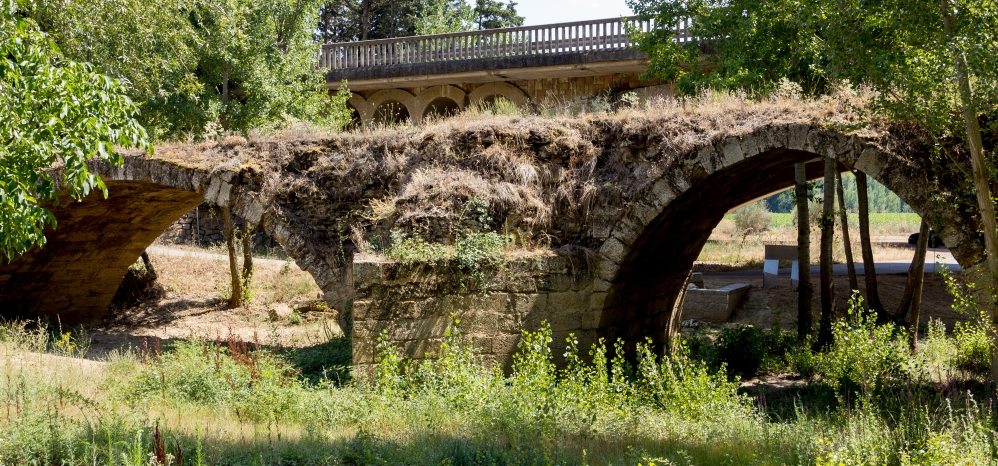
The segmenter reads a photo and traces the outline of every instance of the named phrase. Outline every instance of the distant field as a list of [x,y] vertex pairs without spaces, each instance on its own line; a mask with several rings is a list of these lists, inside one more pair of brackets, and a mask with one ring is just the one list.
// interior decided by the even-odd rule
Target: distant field
[[[720,264],[737,267],[756,267],[761,265],[765,243],[796,244],[796,236],[795,219],[792,213],[767,213],[770,221],[768,230],[743,237],[738,231],[734,219],[734,215],[729,213],[712,232],[709,242],[703,248],[698,258],[699,263]],[[902,237],[906,239],[908,235],[918,231],[920,218],[916,213],[870,213],[871,237]],[[875,243],[874,254],[878,260],[911,260],[911,250],[905,247]],[[846,261],[839,226],[836,225],[832,259],[839,263]],[[850,239],[855,252],[859,250],[858,214],[849,214]],[[816,226],[812,225],[812,257],[818,257],[818,242]]]
[[[875,235],[901,235],[917,232],[921,218],[915,213],[870,213],[871,234]],[[794,228],[794,214],[788,213],[771,213],[771,228]],[[848,219],[851,230],[858,226],[858,215],[850,212]],[[730,213],[725,216],[725,219],[732,220],[734,215]]]

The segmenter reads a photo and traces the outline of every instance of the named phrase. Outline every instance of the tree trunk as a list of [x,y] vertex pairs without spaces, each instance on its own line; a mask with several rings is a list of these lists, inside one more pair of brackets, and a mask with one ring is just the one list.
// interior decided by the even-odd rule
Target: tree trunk
[[910,264],[909,271],[900,303],[895,314],[899,321],[905,320],[910,307],[912,307],[913,297],[922,280],[925,259],[929,233],[929,227],[923,218],[920,226],[919,235],[911,265]]
[[[243,263],[241,279],[241,284],[244,290],[250,291],[253,272],[253,255],[252,238],[255,227],[247,222],[242,235],[243,259]],[[250,293],[244,293],[244,295],[248,295]]]
[[859,289],[849,230],[848,225],[848,213],[845,206],[844,191],[842,180],[842,172],[836,174],[836,186],[839,208],[840,221],[842,230],[844,251],[847,264],[847,268],[850,290],[850,295],[853,290]]
[[241,279],[239,269],[231,210],[229,206],[222,206],[222,214],[228,252],[231,281],[231,293],[228,305],[230,309],[242,306],[242,296]]
[[[988,286],[988,297],[985,305],[989,313],[993,326],[998,326],[998,307],[995,303],[994,295],[998,290],[998,226],[990,187],[987,162],[984,156],[982,137],[972,93],[965,58],[955,39],[956,29],[950,0],[941,0],[945,32],[952,49],[966,133],[971,159],[973,181],[983,226],[988,270],[990,274]],[[998,351],[992,351],[991,382],[998,382]],[[998,333],[994,336],[998,341]]]
[[148,275],[150,276],[151,280],[156,280],[158,277],[156,272],[147,252],[143,251],[140,257],[142,261]]
[[810,230],[808,210],[805,163],[795,164],[795,195],[797,206],[798,236],[798,262],[799,266],[797,312],[798,339],[804,340],[810,335],[812,328],[811,303],[812,299],[812,288],[810,278],[810,240],[809,236]]
[[857,187],[858,203],[858,220],[866,290],[866,299],[868,304],[876,313],[879,320],[884,321],[889,320],[879,296],[877,276],[870,237],[867,178],[864,172],[856,171],[855,175]]
[[666,345],[665,349],[668,354],[673,354],[677,348],[678,339],[677,338],[681,324],[682,312],[687,291],[692,275],[692,269],[687,274],[679,293],[674,303],[673,307],[666,330]]
[[[926,249],[927,247],[929,227],[926,221],[922,219],[920,227],[920,235],[916,247],[916,251],[906,284],[906,299],[910,301],[909,340],[909,344],[910,348],[913,353],[917,350],[917,338],[920,316],[920,309],[922,290],[924,279],[924,266]],[[907,308],[908,304],[904,303],[905,308],[899,310],[899,318],[903,319],[908,310]],[[910,285],[911,287],[911,293],[907,292]]]
[[831,320],[834,313],[834,285],[832,273],[832,250],[834,235],[834,212],[836,161],[830,158],[825,158],[824,167],[823,204],[821,220],[820,241],[820,264],[821,312],[819,322],[818,338],[816,344],[818,348],[823,348],[832,343]]
[[229,101],[229,82],[230,70],[228,62],[226,60],[223,64],[222,91],[222,108],[220,118],[222,128],[228,129]]
[[360,24],[360,40],[367,40],[371,29],[373,12],[372,13],[373,5],[371,0],[363,0],[361,6],[361,11],[359,16]]

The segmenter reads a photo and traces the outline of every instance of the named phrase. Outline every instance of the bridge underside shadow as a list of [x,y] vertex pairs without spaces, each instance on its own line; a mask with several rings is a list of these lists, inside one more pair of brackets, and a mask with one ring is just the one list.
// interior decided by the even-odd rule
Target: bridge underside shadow
[[106,201],[100,193],[93,193],[78,203],[66,198],[60,206],[51,209],[58,222],[56,230],[46,230],[47,244],[0,267],[0,318],[59,315],[62,322],[78,322],[98,318],[104,314],[128,268],[170,224],[204,201],[201,193],[143,181],[115,181],[106,179],[109,195]]
[[668,204],[641,232],[622,261],[608,293],[600,324],[600,335],[612,340],[619,338],[632,343],[650,337],[656,345],[664,344],[674,305],[693,265],[714,229],[731,209],[793,186],[795,164],[805,162],[808,179],[820,178],[823,173],[823,161],[814,153],[784,149],[776,149],[753,157],[748,161],[720,170],[697,181]]

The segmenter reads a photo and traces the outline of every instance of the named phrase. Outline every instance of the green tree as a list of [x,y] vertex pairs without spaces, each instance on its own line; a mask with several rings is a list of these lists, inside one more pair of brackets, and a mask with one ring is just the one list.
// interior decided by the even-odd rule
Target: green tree
[[43,206],[49,202],[59,202],[61,194],[78,200],[98,189],[107,197],[107,188],[99,176],[90,169],[89,161],[105,161],[118,166],[124,161],[114,146],[149,148],[145,131],[135,119],[137,108],[124,93],[125,89],[119,82],[91,70],[88,65],[66,60],[58,51],[51,39],[39,30],[35,22],[27,18],[14,0],[4,0],[0,5],[0,74],[0,207],[0,255],[9,260],[45,242],[44,231],[47,226],[56,227],[56,218]]
[[422,15],[416,18],[416,34],[422,35],[460,32],[474,29],[475,11],[463,0],[429,0],[427,6]]
[[[872,86],[878,93],[871,110],[893,119],[918,122],[937,139],[936,152],[968,170],[982,222],[988,273],[987,288],[992,295],[986,304],[993,322],[998,324],[998,310],[993,295],[998,289],[998,229],[991,187],[994,168],[985,156],[980,121],[983,115],[998,116],[998,0],[778,0],[763,2],[744,0],[629,0],[631,7],[642,16],[655,18],[658,24],[670,25],[687,18],[693,23],[691,33],[701,39],[699,44],[675,44],[668,27],[638,37],[640,45],[651,55],[650,73],[678,79],[684,91],[710,85],[725,87],[771,88],[783,77],[804,84],[809,91],[822,92],[824,83],[845,79]],[[998,382],[998,352],[994,354],[991,378]],[[704,50],[714,50],[716,55],[705,54]]]
[[628,5],[640,16],[654,18],[659,25],[674,25],[687,18],[691,20],[690,33],[699,39],[697,44],[681,44],[674,41],[674,33],[671,27],[663,27],[638,36],[638,45],[649,54],[648,75],[675,80],[680,92],[697,93],[706,88],[747,90],[759,94],[771,91],[784,77],[799,84],[809,91],[821,91],[827,86],[821,53],[822,41],[813,31],[810,23],[801,19],[810,0],[799,1],[791,0],[759,1],[753,0],[627,0]]
[[513,27],[521,26],[525,19],[517,14],[516,7],[516,2],[503,3],[501,0],[476,0],[474,11],[475,21],[479,29],[489,29]]
[[200,98],[205,92],[205,87],[196,74],[199,57],[198,40],[188,15],[196,8],[198,0],[161,0],[153,7],[144,0],[33,0],[28,3],[27,13],[52,37],[64,55],[73,60],[91,63],[98,70],[128,84],[128,95],[142,108],[138,118],[154,139],[202,131],[206,117]]
[[200,43],[199,76],[205,91],[201,98],[213,122],[215,115],[225,130],[245,131],[251,128],[280,126],[293,119],[320,121],[331,110],[322,70],[316,67],[317,46],[309,27],[314,26],[318,3],[312,0],[227,0],[202,3],[192,14],[194,27]]
[[346,124],[339,107],[329,100],[322,71],[315,66],[319,45],[314,36],[320,0],[163,0],[154,6],[138,0],[27,0],[29,7],[26,12],[47,30],[70,59],[92,63],[95,69],[129,83],[128,94],[141,108],[140,122],[151,131],[154,139],[171,139],[204,135],[207,129],[243,131],[253,128],[279,127],[296,118],[333,126]]
[[320,8],[318,20],[317,36],[324,42],[341,42],[411,36],[416,34],[417,20],[423,14],[428,0],[327,0]]

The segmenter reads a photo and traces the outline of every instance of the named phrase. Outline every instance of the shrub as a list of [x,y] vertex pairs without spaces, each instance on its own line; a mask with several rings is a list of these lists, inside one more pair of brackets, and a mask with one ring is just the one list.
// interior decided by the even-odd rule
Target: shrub
[[788,369],[790,365],[789,355],[796,345],[795,339],[790,333],[777,329],[768,330],[750,326],[729,327],[721,330],[715,344],[718,363],[725,364],[728,374],[746,379],[754,377],[763,371],[768,372]]
[[637,379],[635,383],[638,395],[651,404],[683,418],[695,420],[702,420],[733,415],[738,416],[751,416],[753,412],[747,398],[737,392],[739,384],[728,379],[723,372],[711,372],[705,364],[689,358],[687,349],[681,345],[675,353],[660,358],[655,354],[650,341],[637,345]]
[[953,363],[957,368],[984,375],[990,371],[991,357],[994,350],[994,345],[992,337],[995,333],[989,318],[984,310],[978,310],[976,302],[973,295],[974,289],[973,283],[963,284],[959,283],[953,273],[945,267],[940,267],[939,271],[948,292],[953,298],[952,309],[959,314],[975,316],[969,321],[955,323],[954,332],[956,351],[953,357]]
[[308,399],[307,392],[293,367],[283,359],[265,350],[252,349],[249,345],[230,339],[225,346],[218,342],[180,342],[170,351],[166,352],[146,365],[126,389],[134,397],[158,396],[164,399],[183,403],[228,406],[249,420],[268,421],[282,419],[310,420],[303,414],[318,407],[298,404]]
[[987,315],[982,311],[976,320],[965,322],[957,322],[954,327],[956,351],[952,361],[957,368],[980,374],[988,374],[991,366],[991,357],[994,350],[993,332]]
[[442,245],[428,242],[420,237],[409,237],[399,230],[393,230],[391,233],[391,243],[385,254],[390,258],[403,264],[409,264],[422,263],[433,265],[447,260],[447,249]]
[[938,319],[930,318],[927,324],[925,337],[920,342],[918,346],[918,355],[924,362],[926,369],[947,369],[953,366],[956,347],[954,340],[946,335],[946,329],[943,323]]
[[759,371],[764,357],[768,350],[767,339],[764,331],[750,326],[741,326],[743,327],[727,328],[723,329],[717,339],[716,343],[719,362],[725,363],[729,375],[736,376],[747,379],[755,376]]
[[495,266],[501,264],[503,250],[508,243],[507,238],[495,232],[484,232],[464,235],[458,240],[456,247],[455,258],[459,264],[469,270],[476,269],[482,266]]
[[877,325],[875,312],[864,309],[862,296],[855,291],[849,303],[848,317],[835,322],[832,329],[834,342],[823,356],[821,367],[824,378],[836,391],[840,399],[853,392],[857,392],[867,399],[886,381],[903,375],[908,355],[908,351],[904,339],[895,337],[900,333],[893,324]]
[[787,353],[787,360],[790,370],[805,378],[811,378],[815,375],[821,372],[821,365],[822,361],[820,355],[816,354],[806,345],[803,345]]
[[771,227],[770,214],[768,210],[763,202],[754,202],[736,210],[733,214],[733,218],[737,232],[744,240],[747,236],[760,234],[766,231]]

